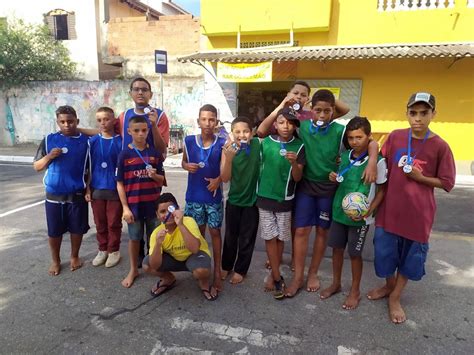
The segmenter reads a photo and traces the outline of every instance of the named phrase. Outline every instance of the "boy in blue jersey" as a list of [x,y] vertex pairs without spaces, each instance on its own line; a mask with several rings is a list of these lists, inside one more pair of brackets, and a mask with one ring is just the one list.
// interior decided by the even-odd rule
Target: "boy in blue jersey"
[[83,234],[89,230],[88,219],[88,205],[84,197],[86,185],[85,176],[87,171],[89,148],[88,137],[78,132],[77,127],[79,121],[75,110],[70,106],[61,106],[56,111],[56,122],[59,127],[60,131],[49,135],[43,139],[39,147],[33,163],[34,168],[37,172],[46,170],[44,180],[46,195],[45,203],[48,232],[48,238],[52,259],[48,272],[52,276],[60,275],[61,267],[60,251],[63,233],[69,232],[71,236],[71,247],[70,266],[71,272],[79,269],[82,265],[79,255]]
[[122,141],[121,136],[114,132],[114,128],[116,121],[113,110],[108,107],[100,107],[96,113],[96,118],[100,133],[90,138],[91,172],[86,195],[86,200],[91,203],[94,216],[94,221],[96,225],[98,246],[99,252],[92,262],[93,266],[99,266],[105,263],[105,267],[113,267],[120,261],[120,244],[122,225],[122,207],[117,190],[115,176],[118,155],[121,150]]
[[217,123],[217,110],[213,105],[207,104],[200,108],[199,113],[198,124],[201,130],[201,134],[186,136],[184,144],[185,148],[183,154],[182,167],[189,172],[186,196],[185,215],[193,217],[199,226],[202,235],[205,235],[206,226],[208,226],[211,237],[214,262],[214,286],[219,292],[222,288],[221,271],[221,234],[220,230],[223,218],[223,208],[220,169],[222,150],[226,140],[213,134]]
[[116,176],[118,192],[123,209],[123,218],[128,224],[129,241],[128,248],[130,263],[130,271],[121,284],[127,288],[132,286],[135,279],[138,275],[138,260],[141,240],[143,240],[145,229],[148,243],[151,234],[158,224],[155,212],[155,202],[160,195],[164,179],[162,160],[162,155],[148,144],[146,140],[149,130],[146,120],[141,115],[130,118],[128,132],[132,137],[132,142],[119,153]]

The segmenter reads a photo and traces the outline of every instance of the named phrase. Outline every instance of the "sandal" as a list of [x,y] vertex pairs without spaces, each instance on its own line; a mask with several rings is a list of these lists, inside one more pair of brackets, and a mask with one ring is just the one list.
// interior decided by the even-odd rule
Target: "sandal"
[[273,295],[275,299],[280,300],[284,298],[285,296],[284,292],[285,286],[284,279],[281,275],[279,281],[274,281],[275,289]]
[[218,297],[218,295],[217,290],[215,295],[212,295],[211,291],[213,288],[213,286],[212,286],[208,288],[210,289],[201,289],[201,291],[203,294],[204,298],[208,301],[215,301]]
[[[161,285],[161,281],[163,280],[159,280],[156,284],[155,288],[150,290],[151,295],[156,298],[167,292],[173,288],[174,288],[176,283],[176,278],[172,283],[164,285]],[[163,291],[159,292],[157,292],[161,289]]]

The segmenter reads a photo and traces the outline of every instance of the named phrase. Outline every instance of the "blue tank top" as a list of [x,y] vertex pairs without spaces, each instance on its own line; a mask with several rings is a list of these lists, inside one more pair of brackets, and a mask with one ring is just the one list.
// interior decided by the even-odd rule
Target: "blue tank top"
[[91,174],[91,186],[93,189],[108,190],[116,191],[116,185],[115,172],[117,165],[118,154],[120,153],[121,149],[122,139],[120,135],[116,135],[112,138],[104,138],[99,134],[90,138]]
[[[132,143],[132,138],[128,131],[130,117],[139,116],[145,117],[149,129],[149,133],[147,137],[147,142],[150,147],[155,148],[153,138],[152,130],[152,126],[147,114],[139,114],[135,112],[133,108],[126,110],[123,116],[122,129],[121,134],[123,138],[122,145],[122,149]],[[156,108],[158,115],[157,125],[162,117],[163,111],[157,108]]]
[[62,148],[62,154],[56,158],[52,160],[47,169],[43,180],[47,193],[55,195],[60,195],[69,194],[84,190],[86,186],[85,181],[85,175],[87,167],[87,163],[89,152],[89,146],[88,137],[82,134],[75,136],[65,136],[59,132],[53,134],[49,134],[45,140],[45,145],[46,153],[49,154],[53,148]]
[[206,163],[203,168],[199,168],[197,172],[193,173],[188,173],[188,182],[186,194],[186,202],[209,203],[220,203],[222,200],[222,188],[220,187],[217,191],[215,196],[213,196],[213,192],[208,191],[207,188],[208,183],[204,178],[217,178],[220,174],[220,167],[222,147],[225,143],[225,139],[215,136],[215,139],[212,145],[201,150],[201,143],[198,135],[192,135],[185,137],[185,146],[188,162],[197,164],[202,161]]

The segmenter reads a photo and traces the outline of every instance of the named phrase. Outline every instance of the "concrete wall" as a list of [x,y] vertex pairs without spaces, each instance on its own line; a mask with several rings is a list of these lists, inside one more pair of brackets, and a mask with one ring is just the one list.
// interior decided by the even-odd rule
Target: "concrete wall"
[[[57,130],[54,113],[57,107],[67,104],[73,106],[77,111],[81,126],[88,127],[95,127],[95,110],[101,106],[109,106],[113,108],[117,115],[125,109],[132,106],[132,101],[129,95],[130,80],[116,80],[112,81],[90,82],[83,81],[61,82],[33,82],[29,88],[13,89],[4,93],[0,92],[0,98],[7,97],[7,102],[0,100],[0,145],[8,145],[24,143],[37,143],[47,134]],[[170,119],[172,125],[181,125],[186,131],[191,133],[195,131],[199,107],[204,103],[204,83],[201,78],[175,78],[164,81],[164,109]],[[151,103],[156,106],[161,106],[159,79],[151,79],[152,89],[154,93]],[[13,115],[9,125],[7,113],[9,109]],[[11,121],[14,125],[14,135],[11,134]],[[16,138],[14,143],[12,137]]]
[[17,0],[13,1],[2,1],[0,8],[0,17],[7,17],[9,21],[14,18],[21,19],[29,23],[44,24],[44,15],[50,11],[58,8],[70,12],[75,12],[77,39],[73,40],[61,41],[69,49],[72,60],[78,63],[78,69],[80,73],[80,77],[86,80],[98,80],[99,76],[98,71],[97,41],[96,32],[97,31],[95,19],[96,15],[95,8],[95,0],[43,0],[39,1],[23,0]]

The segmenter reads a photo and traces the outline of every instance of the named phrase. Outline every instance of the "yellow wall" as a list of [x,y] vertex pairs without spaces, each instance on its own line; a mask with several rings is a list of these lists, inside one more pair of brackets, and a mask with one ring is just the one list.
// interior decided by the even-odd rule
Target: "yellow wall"
[[[455,8],[410,11],[382,12],[377,11],[377,0],[332,0],[331,18],[328,31],[315,31],[311,33],[295,33],[295,38],[301,46],[323,45],[379,44],[384,43],[427,43],[472,41],[474,37],[474,8],[467,8],[467,1],[457,0]],[[288,33],[281,34],[281,22],[298,21],[308,26],[320,26],[320,13],[323,19],[326,13],[324,7],[320,7],[323,2],[312,0],[298,2],[298,8],[292,2],[286,2],[285,6],[272,5],[277,1],[253,0],[224,1],[220,0],[201,0],[202,26],[202,34],[209,33],[207,45],[209,49],[226,48],[235,48],[238,25],[241,24],[243,29],[249,26],[255,31],[261,31],[258,36],[242,33],[241,41],[251,41],[288,40]],[[261,12],[253,9],[257,6],[259,8],[267,7],[263,17]],[[288,12],[288,7],[299,10],[295,16],[293,10]],[[222,34],[231,30],[235,33],[227,35]],[[273,34],[264,33],[265,30],[272,30]],[[309,2],[311,7],[300,5]],[[212,32],[220,34],[217,37]]]
[[360,114],[368,117],[373,125],[373,131],[389,132],[394,129],[408,126],[405,115],[406,109],[406,103],[410,94],[419,91],[429,91],[437,98],[437,115],[432,124],[432,129],[446,140],[450,145],[454,153],[456,160],[474,160],[474,58],[465,58],[453,63],[453,59],[418,59],[408,60],[398,59],[330,61],[326,63],[316,62],[299,62],[297,68],[297,77],[304,79],[362,79],[362,85]]
[[[235,35],[240,29],[241,33],[287,33],[292,28],[297,32],[305,31],[310,32],[328,30],[329,26],[331,6],[331,0],[298,0],[297,4],[286,0],[274,0],[270,1],[254,0],[222,1],[224,0],[206,0],[201,2],[201,21],[203,34],[211,36]],[[312,16],[308,16],[311,12]]]

